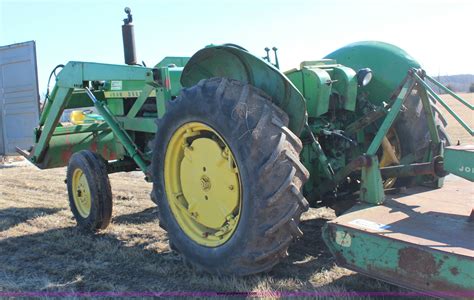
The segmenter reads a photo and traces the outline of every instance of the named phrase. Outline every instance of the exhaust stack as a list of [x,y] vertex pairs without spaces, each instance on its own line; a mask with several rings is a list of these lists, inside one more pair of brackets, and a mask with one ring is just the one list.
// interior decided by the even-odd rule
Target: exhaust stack
[[126,6],[124,10],[127,15],[127,18],[123,19],[124,23],[122,26],[122,34],[123,40],[124,54],[125,64],[130,65],[136,65],[137,63],[135,46],[134,33],[134,26],[132,23],[133,21],[131,13],[131,9]]

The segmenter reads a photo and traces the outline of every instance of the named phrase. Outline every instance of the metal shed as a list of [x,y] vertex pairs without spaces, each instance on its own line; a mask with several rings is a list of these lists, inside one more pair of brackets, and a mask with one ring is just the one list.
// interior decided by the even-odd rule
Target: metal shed
[[25,148],[29,147],[33,141],[33,129],[38,124],[39,114],[39,100],[36,59],[36,50],[34,41],[26,42],[4,46],[0,46],[0,155],[4,155],[15,154],[15,147]]

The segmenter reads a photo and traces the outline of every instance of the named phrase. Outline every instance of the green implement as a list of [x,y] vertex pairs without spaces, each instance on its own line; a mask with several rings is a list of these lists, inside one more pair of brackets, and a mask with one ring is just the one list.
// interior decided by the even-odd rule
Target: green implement
[[468,221],[472,208],[472,189],[467,188],[463,180],[450,175],[443,188],[435,191],[425,187],[416,187],[398,195],[388,196],[383,205],[374,206],[363,203],[356,205],[343,215],[327,223],[322,231],[324,239],[339,265],[388,282],[415,290],[424,291],[439,297],[472,297],[474,289],[474,223]]

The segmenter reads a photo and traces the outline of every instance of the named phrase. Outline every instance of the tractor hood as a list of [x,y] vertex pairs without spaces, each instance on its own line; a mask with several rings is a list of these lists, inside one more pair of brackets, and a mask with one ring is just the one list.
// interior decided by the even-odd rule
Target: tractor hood
[[363,41],[350,44],[335,51],[327,55],[325,58],[334,59],[339,63],[356,71],[363,68],[371,68],[374,77],[371,82],[366,86],[359,89],[359,93],[364,92],[368,94],[368,99],[374,104],[379,105],[384,101],[388,101],[391,95],[405,77],[411,68],[420,68],[420,64],[406,52],[400,48],[387,43],[375,41]]

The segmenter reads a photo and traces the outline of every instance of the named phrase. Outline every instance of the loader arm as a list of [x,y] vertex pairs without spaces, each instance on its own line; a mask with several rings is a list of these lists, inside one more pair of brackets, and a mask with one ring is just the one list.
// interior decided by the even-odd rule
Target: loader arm
[[[26,155],[29,160],[40,168],[48,168],[66,165],[72,153],[85,149],[91,149],[99,152],[104,159],[111,160],[123,158],[127,154],[136,160],[141,169],[146,169],[143,156],[135,153],[136,146],[110,110],[107,103],[104,90],[96,89],[91,93],[96,102],[87,94],[85,89],[94,82],[134,82],[143,87],[135,104],[139,106],[143,103],[142,99],[146,99],[153,89],[160,86],[159,70],[137,66],[128,66],[81,62],[68,62],[58,75],[56,84],[46,102],[40,118],[39,126],[35,130],[35,141],[30,153],[23,150],[19,153]],[[105,118],[105,124],[78,125],[71,127],[63,127],[59,122],[64,110],[70,108],[90,107],[94,105]]]

